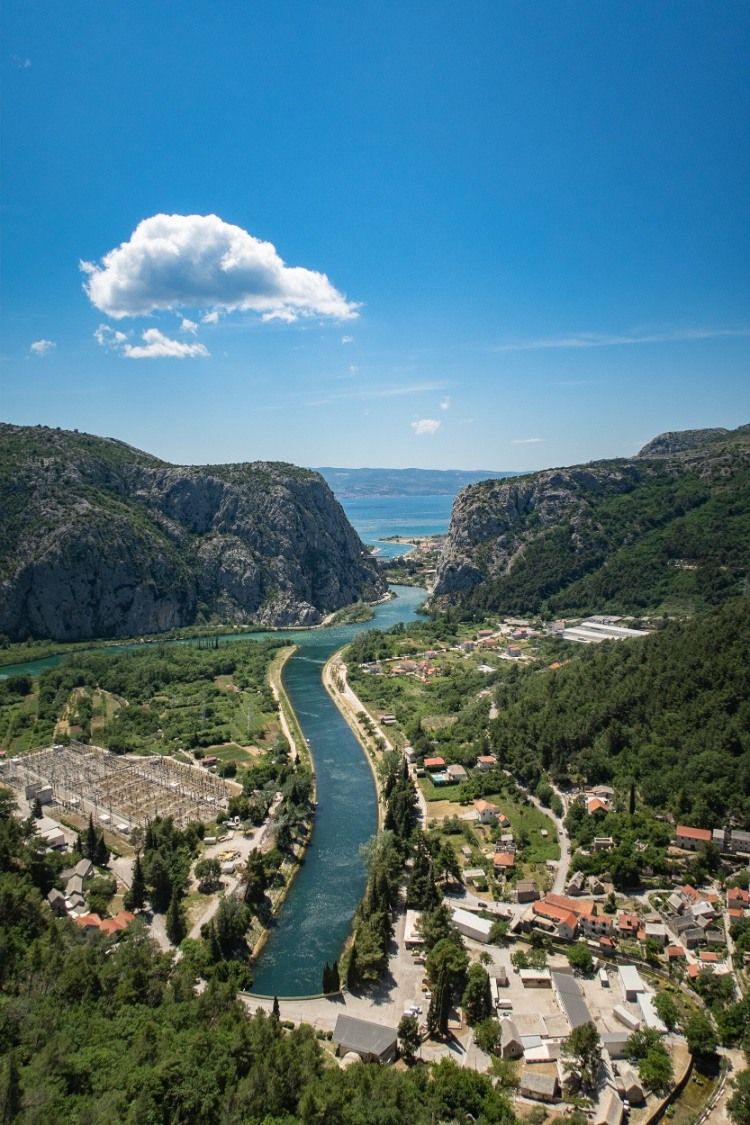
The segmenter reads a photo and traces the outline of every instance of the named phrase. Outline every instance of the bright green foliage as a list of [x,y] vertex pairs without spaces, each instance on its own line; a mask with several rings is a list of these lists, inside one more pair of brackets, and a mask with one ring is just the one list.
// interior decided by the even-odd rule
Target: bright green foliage
[[401,1019],[398,1026],[398,1038],[401,1051],[407,1059],[413,1058],[421,1043],[421,1038],[417,1019],[413,1016],[404,1015]]
[[735,1125],[750,1125],[750,1070],[745,1069],[730,1080],[734,1091],[727,1103],[727,1109]]
[[475,1041],[478,1047],[487,1054],[492,1055],[496,1052],[500,1042],[500,1025],[498,1020],[489,1016],[476,1023],[473,1032]]
[[715,1054],[718,1043],[717,1036],[711,1021],[705,1013],[698,1011],[686,1021],[683,1029],[688,1047],[692,1054],[706,1057]]
[[574,1029],[561,1045],[561,1056],[566,1074],[576,1076],[583,1088],[590,1090],[595,1089],[601,1057],[601,1041],[600,1036],[594,1024],[589,1022]]
[[653,1029],[645,1028],[629,1036],[626,1045],[626,1053],[629,1061],[637,1065],[640,1077],[644,1084],[658,1093],[666,1093],[673,1084],[673,1070],[671,1057],[658,1032]]
[[583,942],[579,941],[569,947],[567,953],[569,964],[577,971],[585,974],[592,972],[594,967],[593,956],[588,946]]
[[680,1009],[671,994],[663,989],[659,989],[653,1001],[656,1012],[667,1028],[670,1030],[674,1029],[680,1021],[681,1013]]

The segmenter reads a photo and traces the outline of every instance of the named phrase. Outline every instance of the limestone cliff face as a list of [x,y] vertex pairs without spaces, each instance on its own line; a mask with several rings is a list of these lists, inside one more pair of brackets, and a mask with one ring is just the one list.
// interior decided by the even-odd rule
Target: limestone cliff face
[[558,614],[599,611],[630,614],[682,605],[705,606],[742,594],[750,562],[750,426],[730,431],[717,429],[661,434],[634,457],[546,471],[507,480],[489,480],[462,490],[455,500],[447,540],[438,566],[433,594],[436,605],[456,603],[477,611]]
[[634,482],[626,466],[606,465],[566,469],[554,469],[507,481],[486,481],[459,492],[453,506],[448,537],[437,570],[434,594],[438,596],[465,592],[489,578],[507,574],[522,555],[525,545],[546,529],[563,525],[568,527],[572,542],[584,546],[581,515],[595,497],[629,490]]
[[318,623],[328,613],[359,599],[372,599],[384,593],[385,584],[327,485],[317,474],[290,465],[271,463],[177,468],[110,439],[43,428],[0,426],[0,503],[3,515],[0,537],[0,631],[15,639],[36,636],[67,640],[158,632],[214,616],[221,620],[277,626]]

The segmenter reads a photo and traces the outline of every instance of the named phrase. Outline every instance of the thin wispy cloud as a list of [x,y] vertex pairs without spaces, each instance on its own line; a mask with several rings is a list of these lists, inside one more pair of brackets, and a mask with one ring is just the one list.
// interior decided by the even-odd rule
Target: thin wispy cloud
[[376,399],[381,398],[400,397],[436,391],[440,389],[439,385],[428,383],[418,384],[396,384],[388,386],[365,387],[331,394],[319,399],[308,401],[307,406],[321,406],[344,400]]
[[450,408],[451,400],[450,396],[446,396],[440,403],[440,409],[446,411]]
[[13,65],[17,68],[22,69],[29,69],[32,65],[31,60],[27,57],[22,57],[17,55],[13,55],[12,58]]
[[141,221],[126,242],[106,253],[99,263],[81,261],[80,268],[88,277],[83,287],[93,306],[114,319],[148,315],[158,310],[204,309],[254,312],[266,320],[290,321],[316,316],[347,320],[357,318],[359,305],[338,292],[325,274],[299,266],[287,266],[272,243],[257,239],[245,230],[214,215],[159,214]]
[[512,439],[512,444],[531,444],[538,443],[543,441],[543,439],[539,437],[532,437],[524,439]]
[[349,344],[354,342],[354,337],[351,335],[343,335],[340,342],[344,345]]
[[47,339],[41,339],[30,344],[30,349],[31,353],[39,357],[43,356],[56,347],[55,342]]
[[750,328],[725,329],[699,328],[697,329],[681,329],[663,332],[620,334],[592,333],[578,333],[565,336],[503,343],[495,346],[492,350],[499,352],[564,349],[585,349],[607,347],[685,342],[713,339],[750,336]]
[[425,418],[412,422],[411,426],[416,436],[435,434],[441,426],[440,420]]

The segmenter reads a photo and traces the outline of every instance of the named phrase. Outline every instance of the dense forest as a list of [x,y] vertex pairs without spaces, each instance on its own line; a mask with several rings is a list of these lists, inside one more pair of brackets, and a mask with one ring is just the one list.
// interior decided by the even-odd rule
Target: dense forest
[[494,690],[500,716],[489,724],[491,742],[501,761],[534,785],[544,770],[557,777],[573,775],[588,783],[609,782],[626,788],[635,779],[640,799],[654,809],[669,810],[679,819],[703,828],[728,823],[750,824],[750,599],[742,597],[686,622],[673,621],[643,640],[606,643],[584,649],[577,658],[558,668],[514,668]]

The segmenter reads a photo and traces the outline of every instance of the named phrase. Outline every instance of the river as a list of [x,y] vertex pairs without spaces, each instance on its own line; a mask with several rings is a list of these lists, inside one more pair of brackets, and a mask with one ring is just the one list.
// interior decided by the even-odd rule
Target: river
[[[337,960],[349,933],[355,908],[365,889],[365,873],[358,851],[377,829],[377,796],[373,777],[363,750],[323,686],[321,672],[328,658],[359,632],[413,620],[426,595],[422,589],[394,585],[395,598],[376,606],[374,619],[367,623],[320,629],[220,637],[228,642],[272,638],[292,640],[300,648],[284,665],[283,684],[310,747],[316,774],[317,808],[314,831],[304,861],[255,966],[253,990],[261,994],[294,997],[320,992],[323,963]],[[2,668],[3,676],[25,671],[36,675],[65,658],[57,655],[46,659]],[[112,652],[142,651],[143,645],[113,646]]]

